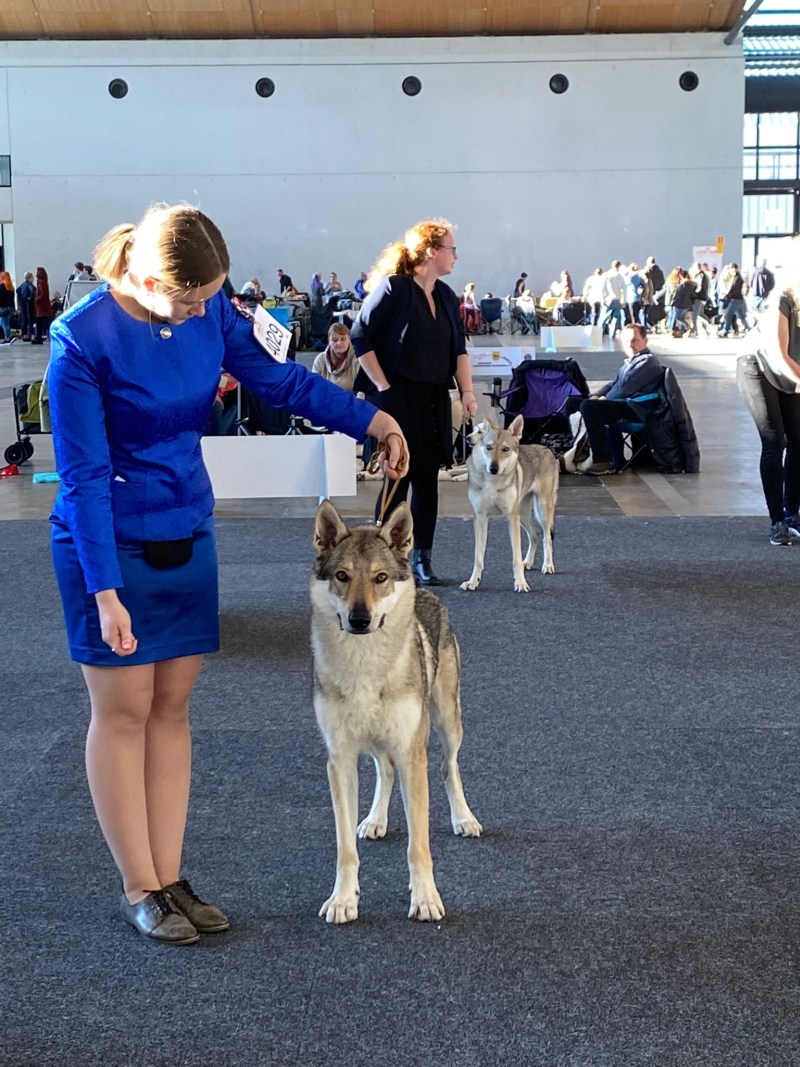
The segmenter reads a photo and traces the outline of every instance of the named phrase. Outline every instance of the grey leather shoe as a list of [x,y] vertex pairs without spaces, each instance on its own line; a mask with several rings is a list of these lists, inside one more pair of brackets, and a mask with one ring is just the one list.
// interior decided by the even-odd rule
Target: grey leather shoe
[[195,944],[199,939],[199,932],[183,912],[179,910],[163,890],[153,890],[140,901],[134,904],[130,904],[123,893],[120,900],[120,910],[124,919],[144,936],[166,944],[181,945]]
[[202,933],[213,933],[225,931],[229,928],[230,923],[228,919],[220,909],[202,900],[195,892],[187,879],[182,879],[167,886],[163,890],[197,930]]

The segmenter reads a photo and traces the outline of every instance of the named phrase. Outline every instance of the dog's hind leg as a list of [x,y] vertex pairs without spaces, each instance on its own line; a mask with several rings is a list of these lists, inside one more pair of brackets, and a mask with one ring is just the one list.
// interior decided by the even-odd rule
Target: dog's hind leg
[[525,576],[521,547],[521,522],[519,513],[511,511],[508,516],[508,524],[512,550],[514,581],[514,589],[518,592],[530,592]]
[[473,524],[474,528],[475,550],[473,571],[469,579],[461,584],[460,589],[464,591],[472,591],[478,587],[482,575],[488,532],[488,516],[483,513],[476,513]]
[[539,533],[538,528],[533,522],[532,517],[533,495],[531,492],[520,500],[520,521],[528,536],[528,548],[523,563],[524,569],[529,570],[533,568],[539,540]]
[[388,756],[383,752],[373,752],[372,757],[375,765],[376,775],[376,785],[371,810],[365,819],[359,824],[357,832],[359,838],[376,839],[384,837],[387,832],[389,803],[394,781],[394,767]]
[[480,836],[482,827],[469,808],[464,792],[458,761],[458,755],[463,737],[459,676],[459,658],[458,647],[454,640],[453,646],[440,649],[440,659],[431,697],[431,720],[443,749],[441,771],[449,803],[453,833],[459,836],[472,837]]
[[555,510],[556,501],[554,496],[541,496],[535,494],[533,503],[534,511],[537,522],[542,531],[543,539],[543,557],[542,574],[554,573],[555,569],[554,564],[553,545]]
[[438,921],[445,915],[444,906],[435,884],[429,838],[429,801],[427,751],[424,737],[419,735],[412,742],[410,747],[397,754],[396,763],[408,827],[408,858],[411,900],[408,916],[419,921]]
[[329,923],[339,924],[354,921],[358,915],[359,884],[358,879],[359,862],[356,844],[357,801],[358,787],[357,753],[348,750],[329,755],[327,768],[336,826],[337,854],[336,878],[333,893],[322,906],[319,913]]

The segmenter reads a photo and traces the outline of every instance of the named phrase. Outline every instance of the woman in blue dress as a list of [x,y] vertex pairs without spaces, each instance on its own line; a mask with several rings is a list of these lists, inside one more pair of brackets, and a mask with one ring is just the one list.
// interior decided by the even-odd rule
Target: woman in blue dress
[[211,411],[223,367],[269,404],[284,407],[356,438],[392,436],[383,469],[393,479],[404,474],[404,441],[395,420],[298,365],[273,361],[254,338],[251,325],[221,292],[230,262],[222,234],[204,214],[189,205],[153,206],[138,224],[111,229],[96,249],[96,271],[106,282],[60,317],[52,328],[49,378],[54,446],[62,485],[51,516],[53,556],[63,604],[72,658],[81,664],[92,706],[85,765],[99,824],[123,879],[120,909],[125,920],[151,939],[174,944],[194,944],[202,932],[220,932],[230,925],[221,910],[201,899],[180,872],[188,804],[190,772],[189,700],[206,653],[218,650],[217,566],[211,485],[202,460],[200,439]]

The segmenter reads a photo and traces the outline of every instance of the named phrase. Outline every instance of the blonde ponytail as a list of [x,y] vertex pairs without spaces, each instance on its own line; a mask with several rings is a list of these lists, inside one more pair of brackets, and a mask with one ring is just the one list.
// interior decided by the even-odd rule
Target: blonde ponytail
[[94,270],[98,277],[108,281],[115,285],[119,283],[128,268],[128,252],[131,246],[136,230],[135,224],[126,223],[117,226],[108,231],[95,248],[94,255]]

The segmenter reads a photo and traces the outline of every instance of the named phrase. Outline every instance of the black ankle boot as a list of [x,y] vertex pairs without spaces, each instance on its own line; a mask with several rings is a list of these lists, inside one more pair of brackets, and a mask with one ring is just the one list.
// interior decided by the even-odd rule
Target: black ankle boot
[[414,578],[416,584],[424,586],[437,586],[442,584],[440,579],[433,573],[431,562],[430,551],[423,549],[413,549],[411,558],[412,564],[412,571]]

